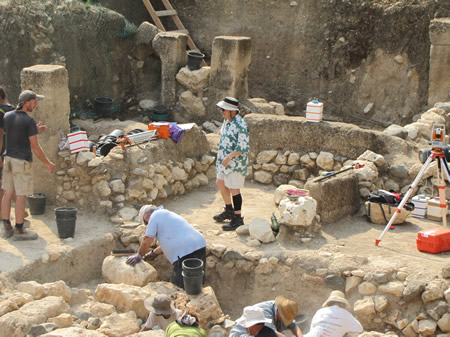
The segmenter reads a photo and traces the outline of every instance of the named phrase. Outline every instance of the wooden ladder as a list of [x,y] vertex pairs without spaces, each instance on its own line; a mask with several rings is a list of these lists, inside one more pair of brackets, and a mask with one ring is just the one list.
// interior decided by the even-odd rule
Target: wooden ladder
[[177,14],[177,12],[172,6],[168,0],[160,0],[166,9],[162,10],[156,11],[149,0],[143,0],[144,4],[151,16],[155,24],[160,31],[167,32],[161,21],[159,17],[165,17],[170,16],[178,29],[179,30],[173,30],[170,32],[177,32],[184,33],[188,35],[188,45],[191,50],[195,50],[199,51],[192,39],[188,31],[184,26]]

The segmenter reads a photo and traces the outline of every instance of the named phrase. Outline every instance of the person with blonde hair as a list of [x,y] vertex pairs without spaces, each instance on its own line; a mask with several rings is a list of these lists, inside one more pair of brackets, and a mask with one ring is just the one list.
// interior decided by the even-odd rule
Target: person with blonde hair
[[362,332],[363,328],[359,321],[350,313],[351,307],[344,294],[340,291],[335,290],[331,292],[330,296],[324,303],[321,309],[316,312],[312,320],[310,330],[304,337],[342,337],[349,332]]

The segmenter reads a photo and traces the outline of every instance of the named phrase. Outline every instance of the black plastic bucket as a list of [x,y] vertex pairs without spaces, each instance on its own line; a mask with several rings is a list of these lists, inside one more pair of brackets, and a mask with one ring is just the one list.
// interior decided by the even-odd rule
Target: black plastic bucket
[[155,121],[168,121],[170,112],[171,112],[170,108],[165,105],[158,105],[154,107],[152,111],[152,119]]
[[188,54],[188,60],[187,65],[190,70],[196,70],[200,69],[202,61],[203,61],[205,55],[197,51],[189,51]]
[[203,269],[199,275],[193,276],[187,276],[184,271],[182,272],[184,288],[185,292],[190,295],[196,295],[200,293],[201,294],[204,275]]
[[29,208],[32,215],[39,215],[45,213],[46,201],[47,197],[46,194],[40,193],[33,193],[32,195],[28,195],[27,197],[28,203]]
[[204,264],[202,260],[197,258],[187,258],[189,259],[185,259],[182,263],[182,270],[184,274],[185,275],[189,277],[193,277],[201,275],[203,276],[203,272]]
[[60,207],[55,209],[55,213],[58,233],[59,238],[63,238],[74,237],[76,221],[77,208],[71,207]]
[[94,110],[98,118],[106,116],[109,116],[112,110],[113,101],[111,98],[103,97],[96,97],[94,103]]

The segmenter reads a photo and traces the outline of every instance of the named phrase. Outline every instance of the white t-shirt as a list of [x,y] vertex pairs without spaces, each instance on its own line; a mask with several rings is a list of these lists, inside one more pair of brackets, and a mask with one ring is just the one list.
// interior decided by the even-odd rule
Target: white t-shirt
[[202,234],[191,226],[184,218],[173,212],[166,210],[156,210],[151,216],[146,231],[145,235],[151,237],[156,237],[164,254],[172,264],[179,259],[202,248],[206,247],[206,242]]
[[354,318],[353,315],[346,310],[337,306],[330,306],[318,310],[312,319],[310,331],[304,336],[307,337],[342,337],[348,332],[362,332],[363,328],[359,321]]
[[168,319],[166,319],[162,316],[158,316],[152,312],[151,311],[145,324],[145,328],[151,329],[157,326],[162,330],[165,331],[167,327],[170,323],[174,322],[178,316],[182,311],[178,309],[175,309],[175,313],[171,315]]

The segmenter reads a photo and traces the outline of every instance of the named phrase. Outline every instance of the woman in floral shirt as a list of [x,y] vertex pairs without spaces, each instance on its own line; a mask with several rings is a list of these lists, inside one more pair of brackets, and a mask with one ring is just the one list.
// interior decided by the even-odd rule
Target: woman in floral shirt
[[228,224],[221,226],[224,231],[232,231],[244,224],[242,214],[241,216],[242,200],[240,190],[244,185],[245,178],[248,174],[249,133],[247,124],[239,114],[239,103],[237,99],[231,97],[227,97],[222,101],[216,104],[221,110],[224,120],[222,126],[216,165],[217,178],[216,183],[219,189],[225,205],[224,211],[212,218],[217,222],[222,222],[226,220],[231,220]]

